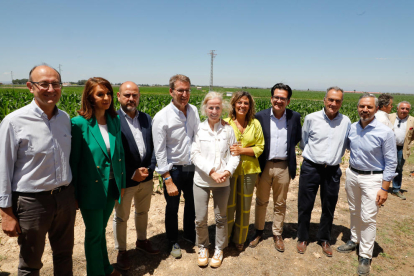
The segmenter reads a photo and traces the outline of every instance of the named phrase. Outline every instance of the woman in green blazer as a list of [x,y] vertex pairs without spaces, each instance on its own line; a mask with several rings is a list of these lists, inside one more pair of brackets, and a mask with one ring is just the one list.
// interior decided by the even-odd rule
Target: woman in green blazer
[[88,275],[121,275],[110,265],[106,244],[106,226],[113,209],[116,199],[120,202],[125,186],[125,166],[119,118],[114,108],[113,99],[113,90],[109,82],[103,78],[95,77],[88,80],[82,95],[81,108],[78,112],[80,116],[72,118],[72,145],[70,161],[76,198],[85,224],[85,251]]

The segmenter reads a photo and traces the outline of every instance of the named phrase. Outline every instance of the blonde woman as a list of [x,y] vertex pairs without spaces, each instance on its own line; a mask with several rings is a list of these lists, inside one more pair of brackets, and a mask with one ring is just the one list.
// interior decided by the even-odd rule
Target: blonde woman
[[231,100],[231,110],[229,114],[229,118],[224,119],[232,126],[236,137],[237,143],[230,147],[232,156],[240,156],[240,161],[238,166],[230,181],[230,194],[228,202],[228,235],[232,240],[238,250],[242,251],[247,237],[249,222],[251,202],[257,176],[261,171],[258,158],[262,153],[264,149],[264,138],[260,122],[254,118],[255,110],[255,104],[251,95],[245,91],[238,91],[233,96]]
[[228,125],[223,125],[221,121],[221,116],[223,109],[224,102],[221,94],[216,92],[210,92],[205,97],[202,104],[201,109],[202,114],[208,118],[199,125],[198,131],[192,144],[191,159],[195,166],[194,186],[193,188],[196,217],[196,243],[199,247],[198,261],[198,265],[202,267],[208,265],[209,257],[209,253],[208,249],[209,245],[208,220],[208,204],[211,191],[213,195],[216,225],[215,252],[210,263],[210,267],[220,267],[223,257],[223,249],[228,245],[227,234],[227,204],[230,191],[229,182],[229,178],[237,168],[240,158],[239,156],[230,154],[230,145],[233,145],[236,141],[233,129]]

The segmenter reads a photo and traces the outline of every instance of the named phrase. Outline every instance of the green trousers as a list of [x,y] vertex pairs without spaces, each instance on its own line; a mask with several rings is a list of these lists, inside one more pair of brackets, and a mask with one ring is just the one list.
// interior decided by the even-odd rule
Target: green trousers
[[110,180],[106,205],[104,209],[90,209],[80,208],[85,226],[85,240],[84,244],[85,248],[85,253],[87,265],[87,275],[90,276],[107,275],[113,272],[113,268],[109,261],[106,242],[106,228],[110,216],[113,210],[117,196],[112,187],[116,185],[114,180]]

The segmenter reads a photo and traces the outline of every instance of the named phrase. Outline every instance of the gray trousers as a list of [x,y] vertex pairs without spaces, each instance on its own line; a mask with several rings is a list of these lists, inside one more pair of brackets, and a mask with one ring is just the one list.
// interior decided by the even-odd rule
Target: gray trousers
[[193,190],[194,196],[194,201],[196,217],[196,243],[199,247],[203,246],[207,249],[209,247],[208,218],[208,204],[210,196],[210,191],[212,191],[213,196],[216,227],[215,248],[222,250],[226,247],[228,243],[227,234],[228,230],[227,219],[227,206],[230,190],[230,186],[222,187],[200,187],[194,184]]
[[115,210],[113,224],[113,228],[115,240],[115,248],[118,250],[123,251],[127,249],[127,224],[130,214],[132,201],[134,198],[135,212],[135,225],[137,236],[137,240],[147,240],[147,235],[148,213],[149,212],[153,190],[153,181],[152,179],[133,187],[126,188],[120,205],[117,200],[115,203]]
[[74,242],[74,227],[76,212],[76,204],[73,185],[69,185],[69,187],[56,194],[18,193],[13,193],[13,210],[18,220],[22,232],[18,238],[18,243],[20,247],[18,275],[39,275],[39,271],[43,265],[41,259],[44,251],[46,234],[48,234],[50,244],[53,254],[53,259],[54,275],[73,275],[72,261],[72,257]]

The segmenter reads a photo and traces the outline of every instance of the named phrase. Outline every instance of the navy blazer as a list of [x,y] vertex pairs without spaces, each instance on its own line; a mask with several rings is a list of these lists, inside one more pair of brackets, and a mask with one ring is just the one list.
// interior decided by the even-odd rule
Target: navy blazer
[[130,179],[137,168],[144,167],[148,168],[149,175],[143,182],[153,179],[153,173],[156,165],[156,161],[154,152],[153,148],[152,127],[152,121],[151,117],[147,114],[143,112],[139,112],[138,119],[141,129],[145,146],[146,152],[142,160],[141,159],[137,145],[124,114],[121,110],[118,110],[121,126],[122,137],[122,141],[125,153],[126,188],[138,185],[141,183]]
[[[293,111],[289,109],[286,109],[287,136],[287,157],[289,173],[292,180],[295,178],[297,165],[296,162],[296,157],[295,146],[300,142],[302,130],[300,118],[302,116],[297,112]],[[270,113],[272,108],[268,108],[257,113],[255,117],[261,124],[265,141],[264,152],[260,155],[259,160],[261,171],[263,172],[266,162],[268,159],[270,148]]]

